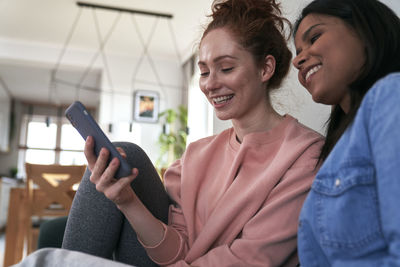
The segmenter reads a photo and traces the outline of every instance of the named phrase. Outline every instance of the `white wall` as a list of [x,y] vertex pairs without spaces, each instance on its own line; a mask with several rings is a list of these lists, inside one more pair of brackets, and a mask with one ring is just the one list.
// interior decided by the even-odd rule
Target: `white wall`
[[[113,132],[107,134],[112,141],[129,141],[138,143],[148,154],[154,162],[159,155],[157,143],[158,137],[162,129],[161,123],[140,123],[133,121],[133,132],[128,132],[129,124],[133,118],[133,99],[135,90],[149,90],[158,91],[160,98],[160,111],[170,108],[176,108],[182,101],[182,90],[183,80],[180,62],[176,59],[153,59],[157,74],[152,69],[147,58],[145,56],[134,81],[132,76],[139,59],[121,55],[111,54],[106,54],[111,78],[110,84],[101,56],[96,61],[93,68],[102,69],[100,94],[99,113],[98,121],[103,130],[107,132],[109,123],[113,123]],[[27,43],[11,40],[0,40],[0,58],[21,61],[46,63],[50,65],[55,64],[60,53],[60,48],[40,43]],[[64,65],[69,67],[73,66],[83,69],[87,67],[95,51],[70,48],[63,58],[60,68]],[[6,105],[1,104],[1,110],[5,109]],[[162,86],[158,84],[157,75]]]
[[[178,61],[172,61],[160,60],[156,61],[156,75],[148,63],[144,62],[139,71],[135,83],[132,79],[133,67],[137,61],[128,60],[122,57],[114,57],[114,66],[109,68],[113,70],[113,79],[114,91],[118,93],[112,93],[107,77],[103,74],[103,90],[105,91],[101,96],[99,115],[99,123],[105,131],[109,123],[113,123],[113,131],[107,134],[112,141],[129,141],[139,144],[146,152],[153,162],[158,158],[159,152],[157,141],[162,129],[161,120],[157,123],[149,123],[137,122],[133,120],[134,104],[134,92],[137,90],[148,90],[158,92],[160,99],[159,105],[159,110],[162,111],[168,108],[176,108],[182,101],[182,89],[183,80],[181,67]],[[129,132],[129,123],[133,122],[133,127],[132,132]],[[158,76],[163,86],[159,86],[156,76]]]
[[6,90],[0,82],[0,137],[0,153],[3,152],[7,152],[9,148],[9,133],[10,127],[9,129],[10,123],[11,101]]
[[400,16],[400,1],[398,0],[380,0],[381,2],[386,4],[387,5],[392,9],[393,9],[398,16]]

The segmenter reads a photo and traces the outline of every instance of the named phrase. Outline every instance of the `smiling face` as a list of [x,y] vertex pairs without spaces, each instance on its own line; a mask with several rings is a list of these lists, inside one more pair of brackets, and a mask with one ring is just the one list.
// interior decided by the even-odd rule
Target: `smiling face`
[[350,99],[348,87],[358,76],[365,62],[365,49],[361,40],[353,30],[340,19],[332,16],[313,14],[309,14],[303,19],[298,28],[295,38],[296,51],[297,55],[293,61],[294,66],[299,70],[298,77],[299,81],[311,94],[315,102],[331,105],[339,104],[346,113],[349,109]]
[[198,64],[201,75],[199,83],[200,88],[214,108],[218,118],[224,120],[232,119],[233,120],[254,120],[263,115],[269,104],[267,95],[266,84],[274,72],[275,62],[273,56],[268,56],[265,64],[259,67],[255,62],[251,53],[244,49],[231,35],[229,31],[224,28],[217,28],[207,33],[201,41],[199,52],[199,60]]

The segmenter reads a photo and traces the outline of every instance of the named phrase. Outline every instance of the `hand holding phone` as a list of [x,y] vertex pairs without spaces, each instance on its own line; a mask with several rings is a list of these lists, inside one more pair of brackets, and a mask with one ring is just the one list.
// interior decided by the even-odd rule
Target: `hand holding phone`
[[119,159],[120,164],[118,169],[115,175],[115,178],[119,178],[128,176],[132,174],[132,167],[128,163],[125,158],[123,158],[116,148],[107,137],[93,118],[81,102],[76,101],[68,107],[65,113],[66,116],[74,127],[77,129],[80,134],[86,141],[87,136],[92,136],[94,140],[94,154],[98,157],[102,147],[105,147],[110,153],[108,164],[115,157]]

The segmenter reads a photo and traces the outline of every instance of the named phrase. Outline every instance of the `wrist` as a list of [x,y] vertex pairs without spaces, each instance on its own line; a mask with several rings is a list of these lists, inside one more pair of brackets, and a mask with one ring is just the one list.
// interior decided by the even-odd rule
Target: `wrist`
[[135,209],[138,203],[136,195],[134,193],[134,195],[125,201],[120,203],[115,203],[117,207],[120,211],[124,213],[129,210]]

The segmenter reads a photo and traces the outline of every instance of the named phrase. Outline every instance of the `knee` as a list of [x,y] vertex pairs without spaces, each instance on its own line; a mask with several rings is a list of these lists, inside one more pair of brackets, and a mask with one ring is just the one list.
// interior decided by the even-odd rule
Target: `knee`
[[127,142],[113,142],[113,144],[117,147],[121,147],[125,152],[127,157],[127,161],[135,165],[133,166],[138,167],[143,164],[146,164],[149,159],[147,155],[141,147],[133,143]]
[[132,154],[145,153],[142,148],[137,145],[133,143],[127,142],[123,142],[119,141],[117,142],[113,142],[114,146],[119,147],[120,147],[124,150],[127,155]]

